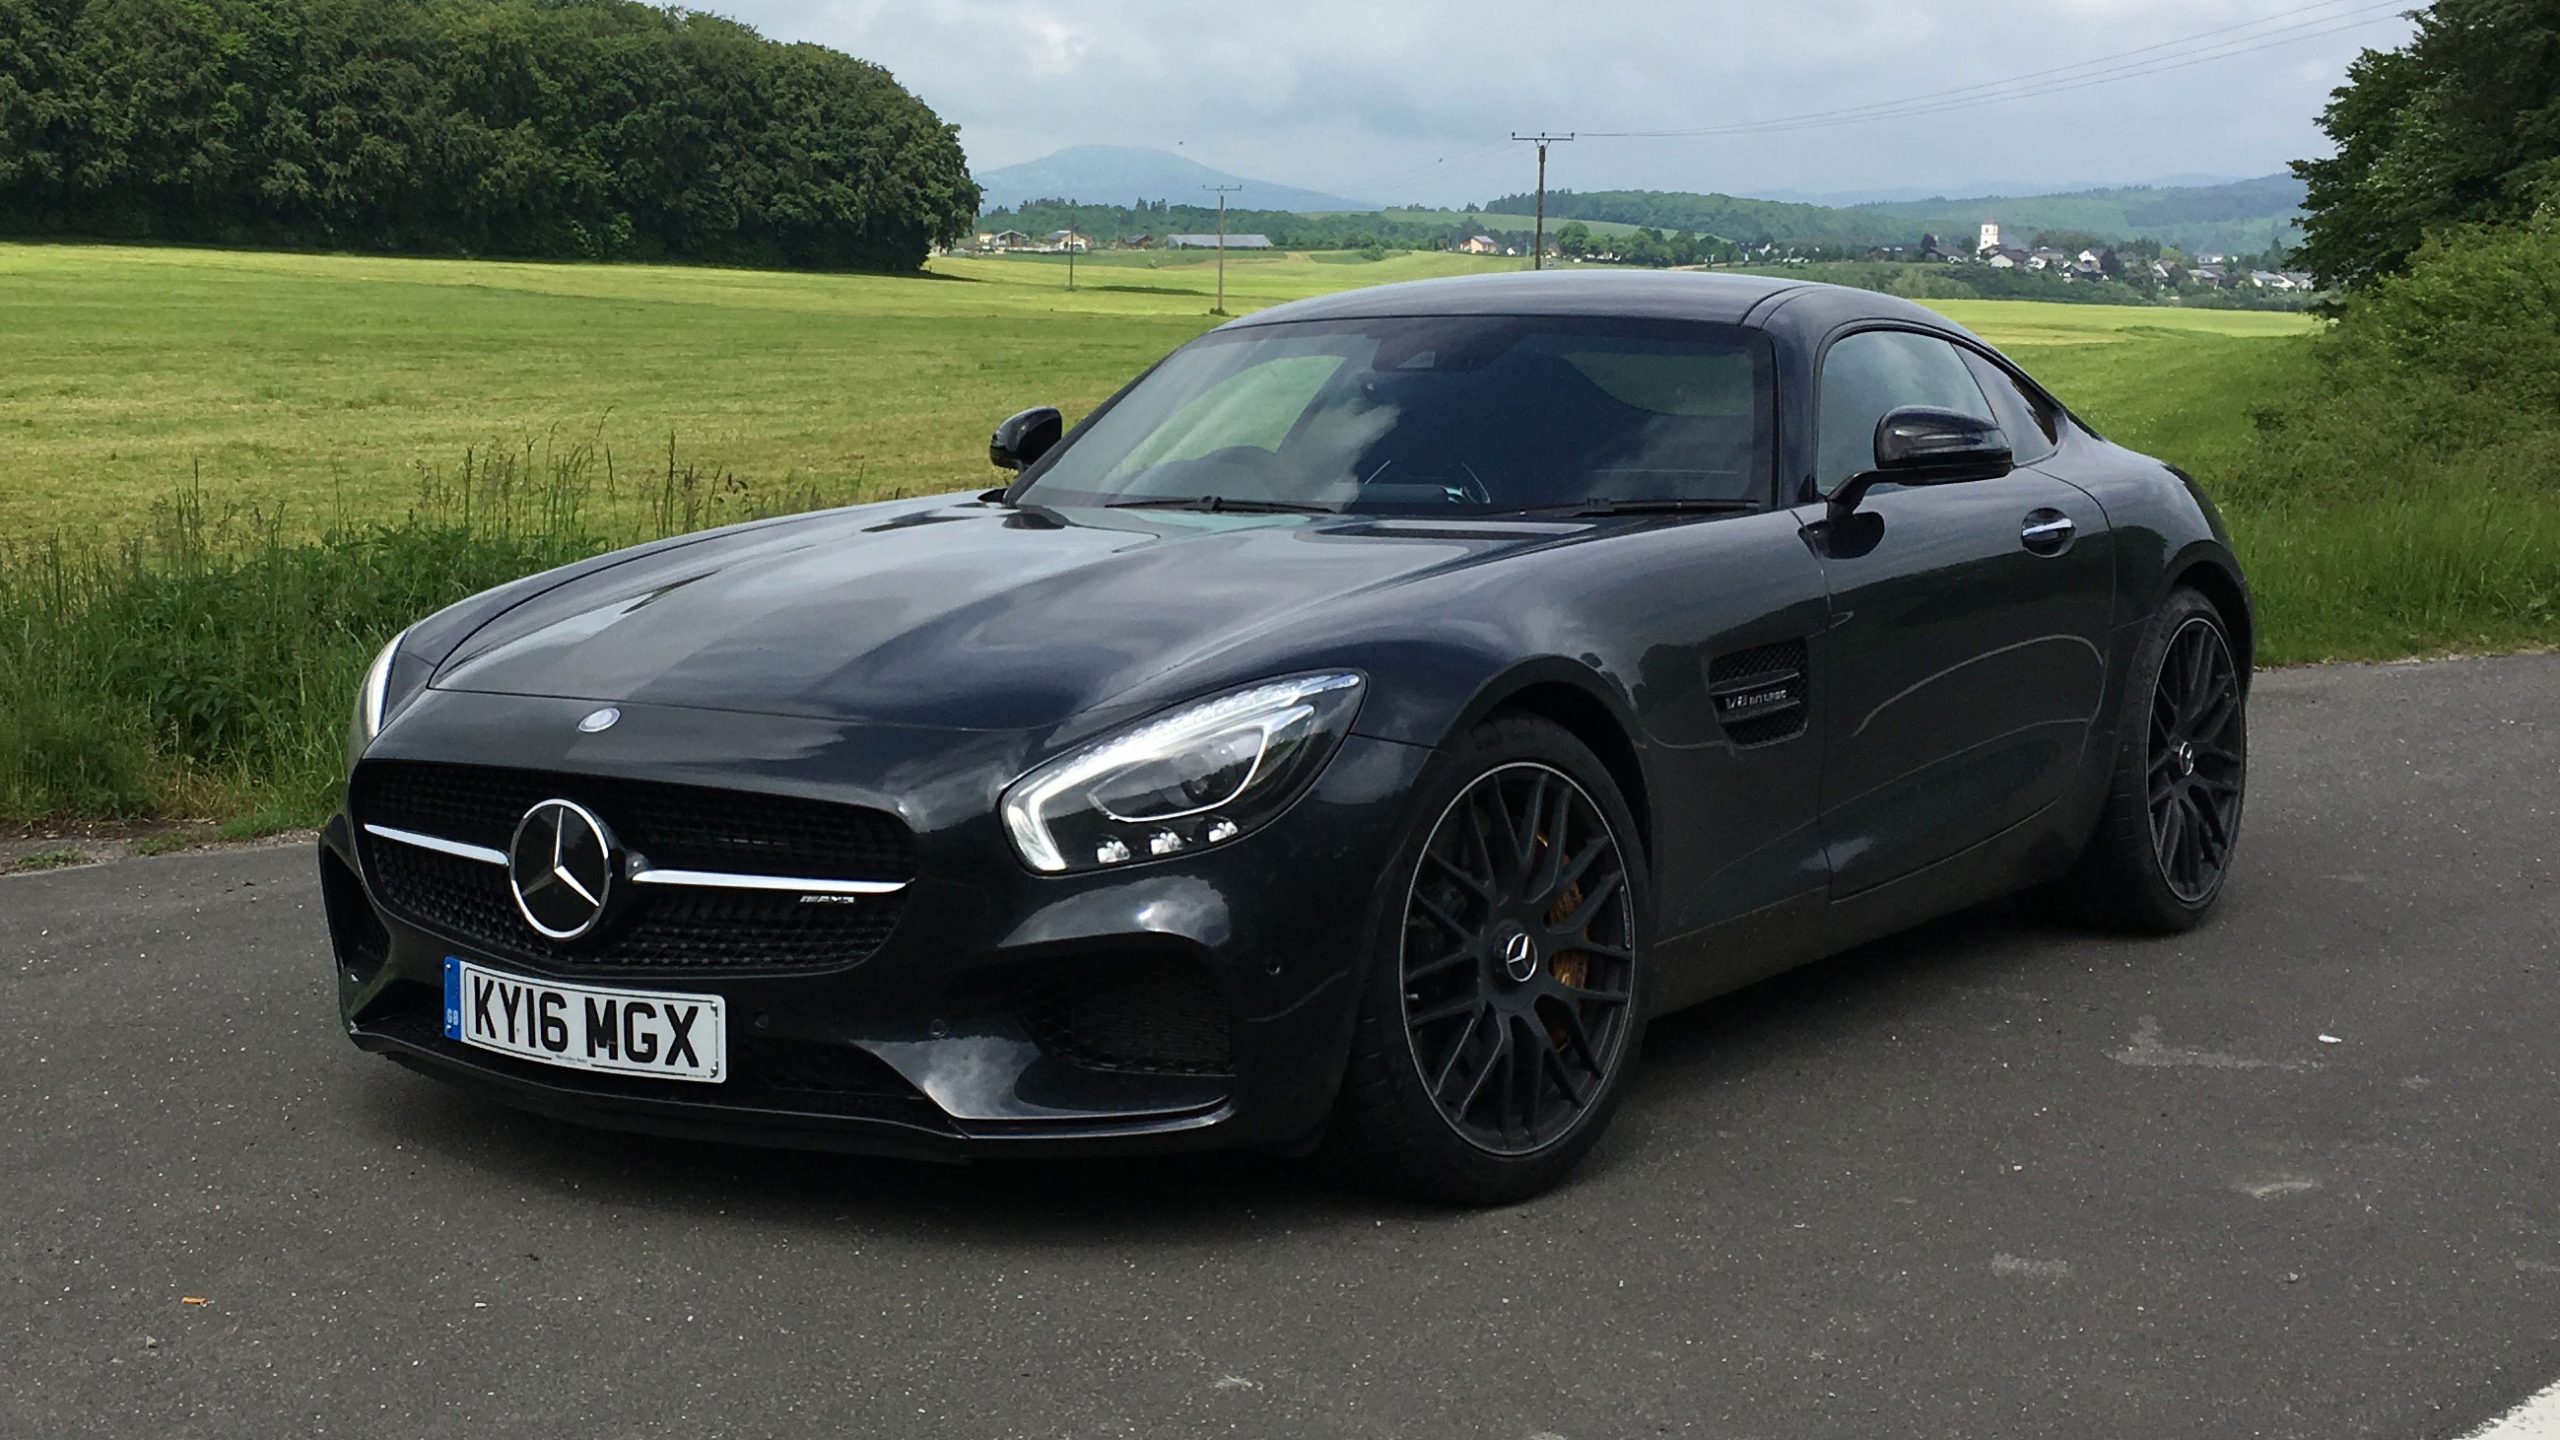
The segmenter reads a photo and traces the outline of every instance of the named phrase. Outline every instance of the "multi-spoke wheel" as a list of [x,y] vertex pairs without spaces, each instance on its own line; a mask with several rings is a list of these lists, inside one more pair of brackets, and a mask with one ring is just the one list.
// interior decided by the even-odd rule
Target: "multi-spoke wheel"
[[1330,1148],[1368,1183],[1432,1199],[1481,1204],[1523,1198],[1555,1183],[1599,1136],[1639,1045],[1643,1021],[1642,926],[1644,871],[1627,807],[1604,766],[1571,734],[1544,720],[1508,715],[1490,723],[1451,754],[1440,783],[1428,786],[1399,864],[1400,906],[1387,917],[1366,985],[1355,1045]]
[[2241,689],[2229,647],[2217,625],[2205,616],[2190,616],[2169,639],[2162,661],[2151,707],[2146,772],[2146,795],[2154,854],[2165,883],[2184,903],[2197,904],[2208,901],[2219,887],[2235,838],[2245,762],[2232,733],[2241,726]]
[[2043,908],[2055,914],[2155,932],[2182,930],[2197,923],[2221,894],[2238,836],[2246,782],[2246,687],[2223,615],[2200,593],[2182,588],[2168,597],[2136,657],[2119,747],[2097,828],[2075,870],[2042,895]]
[[1568,775],[1541,763],[1521,762],[1494,769],[1474,781],[1446,811],[1426,845],[1409,898],[1402,942],[1404,1024],[1418,1075],[1449,1127],[1475,1144],[1502,1155],[1535,1151],[1571,1130],[1613,1072],[1626,1035],[1635,924],[1620,844],[1598,806]]

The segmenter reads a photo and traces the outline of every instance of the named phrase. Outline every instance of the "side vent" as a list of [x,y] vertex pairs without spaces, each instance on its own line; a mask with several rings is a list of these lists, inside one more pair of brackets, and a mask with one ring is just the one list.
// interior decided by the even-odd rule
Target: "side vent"
[[1712,662],[1708,677],[1711,700],[1718,720],[1735,746],[1755,746],[1791,738],[1802,733],[1807,722],[1806,642],[1796,638],[1722,656]]

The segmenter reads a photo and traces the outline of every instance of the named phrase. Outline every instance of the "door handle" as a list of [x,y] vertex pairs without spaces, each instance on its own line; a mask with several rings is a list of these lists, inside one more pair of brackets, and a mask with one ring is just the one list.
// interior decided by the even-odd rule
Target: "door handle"
[[2072,520],[2058,511],[2040,508],[2025,517],[2020,534],[2021,544],[2030,551],[2042,555],[2058,555],[2069,547],[2076,535],[2076,526]]

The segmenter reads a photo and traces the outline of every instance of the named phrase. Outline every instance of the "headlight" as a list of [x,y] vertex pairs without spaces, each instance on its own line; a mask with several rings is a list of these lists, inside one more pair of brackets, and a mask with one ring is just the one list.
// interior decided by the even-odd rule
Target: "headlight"
[[367,668],[358,692],[354,721],[354,749],[359,752],[378,735],[386,718],[390,694],[391,671],[400,646],[406,635],[405,630],[387,643]]
[[1187,705],[1048,762],[1015,781],[1002,798],[1003,817],[1016,849],[1030,868],[1049,873],[1094,869],[1213,847],[1241,837],[1277,815],[1311,782],[1340,741],[1358,707],[1363,682],[1359,676],[1334,672],[1273,681]]

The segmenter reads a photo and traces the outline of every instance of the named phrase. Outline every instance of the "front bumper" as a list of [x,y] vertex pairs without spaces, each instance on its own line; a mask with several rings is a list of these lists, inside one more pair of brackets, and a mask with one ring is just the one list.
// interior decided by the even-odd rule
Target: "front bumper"
[[[1288,814],[1226,848],[1084,876],[1035,876],[1017,862],[994,817],[994,794],[1028,762],[1023,737],[891,731],[814,720],[624,706],[624,723],[598,737],[576,731],[589,703],[429,692],[396,721],[367,756],[538,769],[574,798],[582,779],[643,779],[733,791],[743,806],[772,793],[891,810],[914,832],[916,872],[888,938],[858,963],[782,973],[676,970],[621,984],[723,996],[729,1016],[732,1078],[716,1085],[608,1076],[520,1061],[465,1046],[442,1033],[442,969],[448,955],[585,986],[617,983],[490,953],[383,903],[347,813],[324,828],[318,851],[343,1020],[357,1046],[524,1108],[603,1127],[784,1146],[937,1157],[1293,1147],[1312,1139],[1329,1113],[1347,1055],[1361,963],[1387,922],[1379,890],[1427,750],[1354,735]],[[1078,1043],[1079,1014],[1177,1001],[1223,1030],[1220,1062],[1159,1065]]]

